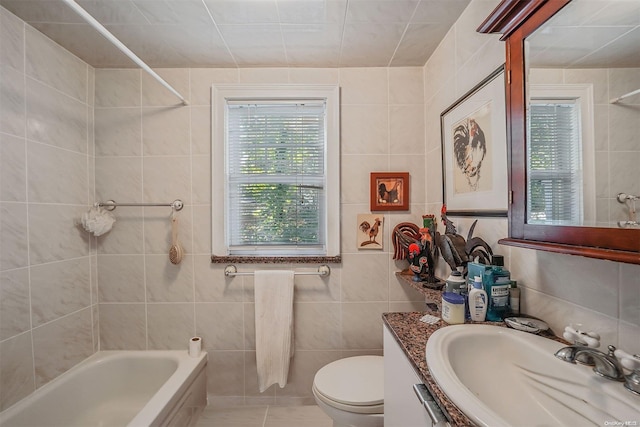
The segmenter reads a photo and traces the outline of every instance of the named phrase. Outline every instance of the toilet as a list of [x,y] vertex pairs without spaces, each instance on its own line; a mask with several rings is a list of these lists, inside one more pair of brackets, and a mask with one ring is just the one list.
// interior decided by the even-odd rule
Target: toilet
[[328,416],[332,418],[334,427],[384,427],[384,365],[382,356],[357,356],[341,359],[330,363],[318,370],[314,378],[312,390],[316,403]]

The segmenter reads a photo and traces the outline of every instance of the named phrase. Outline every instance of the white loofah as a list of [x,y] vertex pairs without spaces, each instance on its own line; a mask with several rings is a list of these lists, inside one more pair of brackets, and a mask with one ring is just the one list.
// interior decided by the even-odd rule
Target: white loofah
[[115,222],[115,218],[112,213],[98,206],[94,206],[84,213],[81,219],[81,223],[84,229],[97,237],[109,232]]

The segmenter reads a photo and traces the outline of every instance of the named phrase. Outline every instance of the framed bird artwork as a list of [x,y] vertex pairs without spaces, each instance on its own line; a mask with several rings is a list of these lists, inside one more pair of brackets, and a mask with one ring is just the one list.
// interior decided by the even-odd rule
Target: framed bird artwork
[[357,248],[365,250],[383,250],[383,231],[384,217],[380,214],[357,214],[357,228],[356,232],[357,240]]
[[372,172],[370,178],[370,211],[388,211],[409,210],[409,172]]

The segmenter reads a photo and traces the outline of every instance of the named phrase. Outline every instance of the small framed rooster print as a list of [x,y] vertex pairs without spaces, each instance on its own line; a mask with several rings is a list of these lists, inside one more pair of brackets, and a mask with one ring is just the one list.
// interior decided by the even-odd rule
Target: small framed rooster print
[[358,228],[356,232],[357,240],[357,249],[368,250],[383,250],[383,234],[384,216],[380,214],[357,214],[357,226]]
[[396,211],[409,210],[409,172],[372,172],[370,179],[370,211]]

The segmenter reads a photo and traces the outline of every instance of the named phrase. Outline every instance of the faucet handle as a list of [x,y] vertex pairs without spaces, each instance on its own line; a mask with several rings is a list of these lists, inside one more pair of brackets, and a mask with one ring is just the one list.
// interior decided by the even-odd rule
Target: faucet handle
[[620,349],[616,349],[613,354],[619,359],[622,366],[627,369],[633,371],[640,370],[640,355],[632,355]]
[[575,344],[582,345],[593,348],[598,348],[600,345],[600,337],[598,333],[592,332],[586,332],[582,331],[572,325],[565,327],[564,331],[563,336],[567,341],[574,342]]

